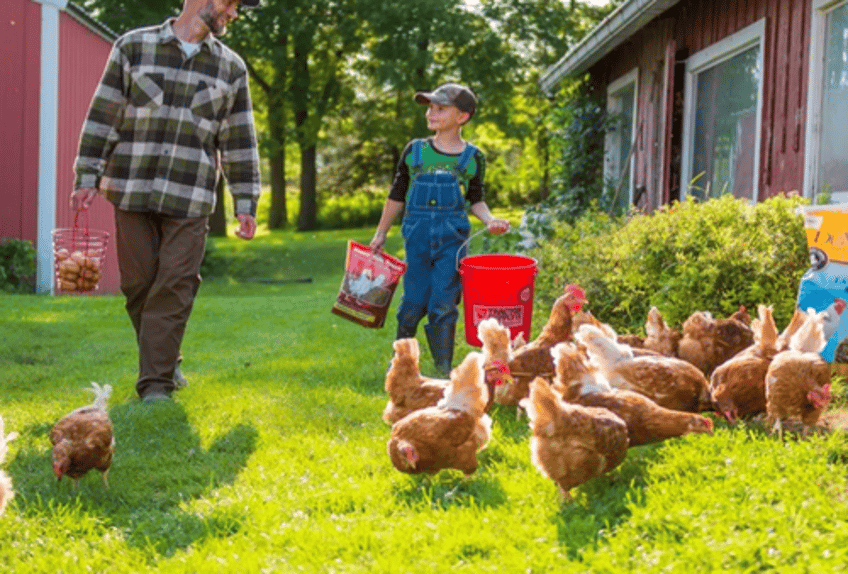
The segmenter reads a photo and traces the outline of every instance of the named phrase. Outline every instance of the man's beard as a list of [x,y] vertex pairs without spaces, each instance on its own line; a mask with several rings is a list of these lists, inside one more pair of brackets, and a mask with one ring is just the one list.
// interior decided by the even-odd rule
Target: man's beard
[[209,0],[204,8],[199,15],[201,19],[207,26],[212,34],[216,36],[220,36],[225,34],[227,30],[227,26],[226,22],[223,26],[220,23],[220,14],[217,17],[212,6],[212,1]]

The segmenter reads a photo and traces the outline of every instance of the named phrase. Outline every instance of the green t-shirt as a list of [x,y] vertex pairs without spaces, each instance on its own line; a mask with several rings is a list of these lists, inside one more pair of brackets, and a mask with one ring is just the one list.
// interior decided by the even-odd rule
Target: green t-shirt
[[[484,192],[484,186],[483,181],[485,169],[485,155],[478,149],[474,154],[465,171],[465,175],[460,177],[460,183],[464,187],[466,200],[472,205],[483,200]],[[412,168],[413,164],[412,146],[413,142],[409,142],[405,147],[397,166],[389,198],[397,201],[404,202],[413,178]],[[419,172],[425,172],[437,170],[450,170],[457,162],[462,153],[452,154],[441,152],[433,146],[432,140],[428,138],[424,143],[422,150],[422,164]]]

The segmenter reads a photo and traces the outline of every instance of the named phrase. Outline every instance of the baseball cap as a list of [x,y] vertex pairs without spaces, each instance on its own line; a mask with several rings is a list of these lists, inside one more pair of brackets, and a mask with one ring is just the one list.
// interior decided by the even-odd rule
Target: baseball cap
[[240,4],[243,6],[251,8],[259,6],[260,0],[240,0]]
[[464,86],[453,83],[447,83],[440,86],[432,92],[417,92],[414,98],[417,103],[426,105],[432,102],[441,105],[454,105],[460,110],[468,113],[472,117],[476,111],[477,99],[471,90]]

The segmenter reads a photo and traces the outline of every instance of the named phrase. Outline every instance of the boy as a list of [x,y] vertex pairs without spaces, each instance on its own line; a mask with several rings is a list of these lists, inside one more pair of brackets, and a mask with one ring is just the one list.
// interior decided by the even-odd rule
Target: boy
[[446,375],[450,373],[452,362],[461,285],[456,261],[465,254],[464,244],[469,235],[470,225],[466,210],[466,200],[470,205],[470,211],[485,224],[489,232],[496,235],[504,233],[509,227],[509,221],[494,218],[483,199],[484,185],[485,157],[476,147],[462,139],[461,128],[475,114],[477,101],[475,96],[468,88],[448,82],[432,92],[417,92],[414,101],[427,107],[426,115],[428,128],[436,133],[430,138],[413,140],[407,144],[397,167],[392,187],[370,246],[376,253],[382,250],[389,229],[399,214],[405,209],[402,232],[405,243],[407,270],[404,276],[404,291],[397,313],[397,339],[415,336],[419,322],[427,314],[426,337],[436,367]]

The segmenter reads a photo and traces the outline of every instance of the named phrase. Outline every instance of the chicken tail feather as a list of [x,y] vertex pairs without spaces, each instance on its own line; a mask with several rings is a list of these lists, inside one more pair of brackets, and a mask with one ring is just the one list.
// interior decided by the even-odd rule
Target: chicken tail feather
[[817,313],[811,307],[807,312],[807,316],[804,322],[795,334],[790,339],[789,347],[797,351],[818,353],[824,348],[827,343],[824,334],[822,323],[825,312]]
[[108,400],[111,396],[112,390],[112,386],[108,384],[101,385],[96,382],[91,382],[92,390],[94,394],[94,400],[92,405],[101,409],[106,410],[108,405]]
[[467,412],[477,419],[483,416],[488,399],[488,389],[485,383],[484,362],[483,353],[473,352],[468,354],[461,364],[451,372],[450,384],[438,406],[442,408],[459,410]]

